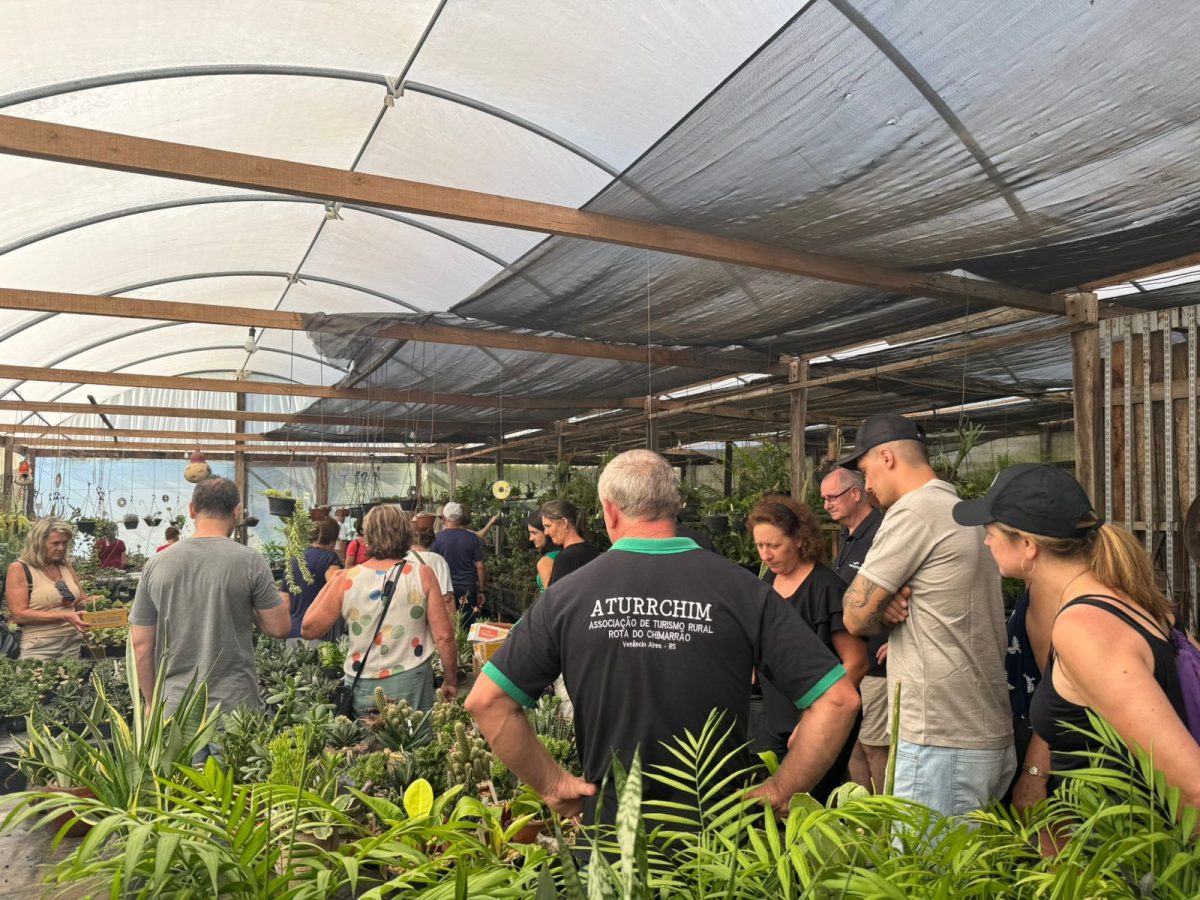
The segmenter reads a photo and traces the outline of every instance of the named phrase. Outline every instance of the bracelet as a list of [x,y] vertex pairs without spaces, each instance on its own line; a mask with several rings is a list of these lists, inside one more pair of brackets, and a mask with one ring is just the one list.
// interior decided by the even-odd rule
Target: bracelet
[[1049,779],[1049,772],[1041,769],[1035,765],[1025,767],[1026,773],[1032,776],[1044,779]]

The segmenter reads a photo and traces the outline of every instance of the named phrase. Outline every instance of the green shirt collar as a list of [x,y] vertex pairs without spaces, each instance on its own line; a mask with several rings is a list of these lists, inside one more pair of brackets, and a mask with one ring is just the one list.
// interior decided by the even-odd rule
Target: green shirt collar
[[683,537],[660,539],[638,538],[623,538],[614,543],[610,549],[614,550],[655,555],[672,554],[702,549],[691,538]]

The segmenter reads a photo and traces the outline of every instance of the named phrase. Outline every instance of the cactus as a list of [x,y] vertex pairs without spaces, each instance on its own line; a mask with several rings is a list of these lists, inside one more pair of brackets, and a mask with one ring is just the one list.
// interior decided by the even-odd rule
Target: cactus
[[446,700],[443,690],[439,688],[436,692],[436,701],[431,712],[431,722],[435,738],[448,743],[453,736],[454,727],[457,723],[470,724],[470,717],[461,703],[457,700]]
[[459,721],[454,727],[454,741],[447,756],[447,773],[450,784],[462,784],[466,793],[475,796],[479,795],[479,784],[489,779],[494,761],[494,757],[487,749],[483,737],[475,730],[468,731],[466,724]]
[[407,700],[392,701],[386,697],[382,688],[376,687],[374,694],[374,698],[378,713],[363,720],[380,744],[387,749],[397,751],[404,751],[428,741],[428,730],[424,728],[431,714],[413,709]]

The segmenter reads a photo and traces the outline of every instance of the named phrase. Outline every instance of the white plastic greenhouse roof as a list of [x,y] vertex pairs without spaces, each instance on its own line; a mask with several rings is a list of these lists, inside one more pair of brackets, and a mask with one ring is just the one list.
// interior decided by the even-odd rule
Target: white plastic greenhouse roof
[[[1200,300],[1194,279],[1117,277],[1198,251],[1200,169],[1199,27],[1184,0],[1123,4],[860,0],[431,0],[165,3],[160,0],[100,0],[91,4],[6,0],[0,61],[0,115],[391,177],[613,215],[920,273],[948,273],[1048,294],[1111,277],[1122,303],[1152,309]],[[424,321],[618,342],[758,355],[765,371],[785,353],[814,357],[844,346],[878,346],[879,354],[832,356],[829,365],[854,366],[926,351],[927,343],[890,347],[884,338],[922,328],[943,344],[981,307],[753,267],[490,225],[0,153],[0,288],[130,297],[389,322]],[[244,327],[0,309],[0,365],[426,391],[433,402],[376,402],[247,395],[248,410],[389,420],[432,440],[475,441],[587,418],[587,401],[691,395],[732,375],[641,363],[389,340],[343,340],[307,331],[261,330],[249,356]],[[1046,392],[1070,385],[1063,337],[1034,341],[1002,361],[989,356],[940,374],[963,390],[938,396],[931,380],[875,386],[863,406],[923,408],[1010,396],[1016,383]],[[119,401],[128,405],[234,409],[234,394],[0,378],[0,401]],[[234,432],[236,422],[118,415],[117,428]],[[14,413],[12,421],[94,426],[97,417],[52,410]],[[575,397],[570,410],[504,408],[506,396]],[[492,410],[437,404],[439,391],[498,398]],[[357,437],[361,427],[283,428],[296,439]],[[1041,318],[1007,323],[1008,332],[1048,326]]]

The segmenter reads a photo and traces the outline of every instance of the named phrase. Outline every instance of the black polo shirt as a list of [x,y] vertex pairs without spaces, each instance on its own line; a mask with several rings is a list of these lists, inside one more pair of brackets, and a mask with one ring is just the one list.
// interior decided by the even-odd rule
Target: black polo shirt
[[[841,532],[841,548],[833,567],[847,587],[852,583],[865,559],[883,519],[883,512],[875,508],[859,525],[853,533],[844,527]],[[887,630],[868,639],[868,659],[869,663],[868,676],[886,676],[886,664],[880,665],[876,660],[876,655],[880,647],[888,641]]]
[[[586,780],[601,784],[615,752],[627,768],[637,747],[648,773],[680,762],[660,744],[689,732],[699,736],[712,709],[723,711],[727,753],[746,742],[752,670],[770,671],[774,685],[799,709],[806,709],[846,672],[798,614],[765,583],[719,555],[704,551],[688,538],[621,539],[609,551],[560,582],[555,582],[517,625],[484,672],[520,705],[528,707],[561,672],[574,705],[576,737]],[[694,797],[647,777],[643,788],[646,799],[694,803]],[[752,762],[745,750],[732,753],[725,767],[730,773]],[[616,809],[610,783],[602,819],[611,823]],[[585,821],[592,821],[594,803],[585,810]],[[740,788],[734,779],[725,790]]]

